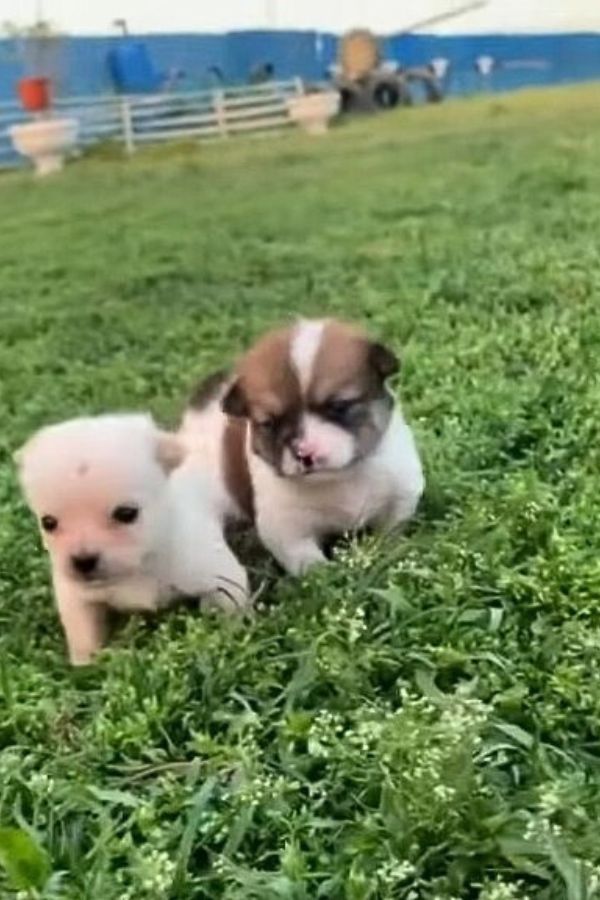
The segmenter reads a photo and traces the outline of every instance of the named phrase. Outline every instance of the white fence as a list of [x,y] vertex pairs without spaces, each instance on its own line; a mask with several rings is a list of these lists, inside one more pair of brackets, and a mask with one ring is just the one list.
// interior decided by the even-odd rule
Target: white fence
[[[111,96],[59,99],[54,104],[56,114],[77,118],[80,124],[80,146],[85,147],[103,140],[111,139],[122,142],[127,152],[133,152],[137,147],[150,142],[223,138],[253,132],[263,132],[288,126],[290,122],[287,103],[290,98],[303,93],[304,87],[300,78],[291,81],[267,83],[255,86],[233,87],[209,91],[141,96]],[[19,161],[12,149],[8,131],[11,125],[27,121],[29,117],[17,104],[0,104],[0,166],[16,165]]]

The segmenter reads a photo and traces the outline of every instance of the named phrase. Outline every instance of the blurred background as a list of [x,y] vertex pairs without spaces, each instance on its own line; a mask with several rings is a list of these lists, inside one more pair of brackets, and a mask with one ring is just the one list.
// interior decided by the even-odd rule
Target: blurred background
[[[42,131],[47,148],[57,145],[61,155],[47,161],[55,169],[68,153],[108,139],[120,142],[130,154],[140,143],[216,137],[276,129],[297,123],[316,131],[339,112],[368,112],[421,103],[437,103],[450,96],[509,91],[530,86],[551,86],[600,78],[600,5],[597,0],[417,0],[398,3],[383,0],[288,3],[283,0],[222,0],[211,5],[181,1],[148,4],[145,0],[89,0],[3,0],[0,45],[0,165],[14,166],[35,151]],[[46,125],[22,129],[33,117],[46,117]],[[314,112],[321,103],[321,124],[315,124]],[[319,91],[322,100],[298,100]]]
[[315,81],[325,77],[336,59],[339,36],[351,28],[368,28],[382,37],[382,57],[406,65],[424,65],[435,61],[443,72],[445,93],[464,93],[481,89],[481,68],[489,70],[485,89],[504,90],[531,84],[552,84],[596,78],[600,73],[600,4],[595,0],[500,0],[471,4],[454,0],[407,0],[401,4],[384,0],[305,0],[294,3],[283,0],[224,0],[211,4],[173,0],[164,4],[135,0],[3,0],[1,17],[7,22],[0,52],[0,100],[13,100],[15,83],[23,75],[23,61],[10,45],[33,23],[46,22],[63,36],[57,91],[64,95],[100,94],[115,88],[115,67],[109,64],[111,51],[143,34],[143,54],[138,45],[137,63],[116,87],[152,90],[176,81],[178,89],[191,90],[209,86],[219,79],[231,84],[247,82],[263,66],[276,78],[298,77]]

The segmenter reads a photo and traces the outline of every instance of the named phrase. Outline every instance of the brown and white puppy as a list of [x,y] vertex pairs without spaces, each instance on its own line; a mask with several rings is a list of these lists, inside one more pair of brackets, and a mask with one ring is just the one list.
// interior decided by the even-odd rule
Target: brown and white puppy
[[392,527],[412,517],[424,487],[421,464],[412,434],[385,383],[400,367],[394,354],[382,344],[372,341],[359,328],[334,320],[309,320],[269,333],[260,339],[239,362],[233,377],[207,383],[188,411],[180,433],[183,440],[203,440],[204,452],[223,487],[228,516],[254,516],[259,536],[287,571],[298,574],[325,559],[321,548],[324,538],[369,525]]

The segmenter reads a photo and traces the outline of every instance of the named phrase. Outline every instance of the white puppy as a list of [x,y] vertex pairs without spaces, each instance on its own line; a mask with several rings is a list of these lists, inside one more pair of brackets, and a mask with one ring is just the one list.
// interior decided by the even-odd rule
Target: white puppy
[[176,437],[160,430],[149,415],[123,414],[76,419],[42,429],[16,454],[24,494],[39,522],[45,546],[51,558],[56,601],[73,665],[87,664],[103,644],[107,607],[123,610],[156,610],[179,595],[206,596],[221,606],[245,607],[248,601],[246,573],[224,541],[222,517],[202,461],[193,453],[186,455]]
[[185,416],[180,434],[190,443],[196,434],[214,446],[205,452],[218,480],[229,495],[229,514],[254,519],[260,538],[288,572],[296,574],[325,559],[322,546],[327,537],[371,525],[387,528],[402,524],[414,514],[425,485],[419,455],[410,429],[387,388],[387,380],[400,366],[394,353],[353,326],[334,320],[309,320],[269,333],[260,339],[240,361],[233,376],[209,379],[196,394]]

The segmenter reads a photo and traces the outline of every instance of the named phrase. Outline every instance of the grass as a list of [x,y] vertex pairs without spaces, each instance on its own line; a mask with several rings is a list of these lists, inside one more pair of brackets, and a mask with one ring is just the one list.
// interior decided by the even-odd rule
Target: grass
[[[529,898],[583,900],[597,896],[600,869],[600,524],[598,435],[600,327],[600,131],[596,86],[457,103],[354,122],[319,142],[300,137],[145,152],[132,161],[89,158],[42,185],[19,173],[0,178],[0,802],[0,895],[93,900],[213,900],[424,900]],[[419,516],[406,540],[381,545],[371,538],[344,546],[336,563],[302,581],[276,577],[262,556],[252,557],[254,585],[263,581],[270,611],[248,627],[180,610],[151,623],[132,618],[96,666],[82,673],[68,669],[36,528],[19,497],[10,452],[41,423],[109,408],[151,408],[164,422],[175,422],[193,380],[232,357],[263,329],[297,312],[356,317],[403,352],[404,368],[397,385],[425,456],[429,487]]]

